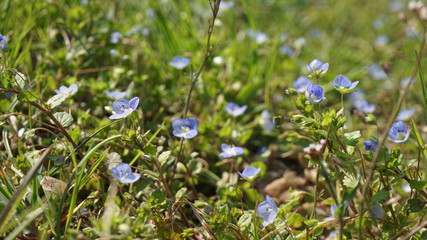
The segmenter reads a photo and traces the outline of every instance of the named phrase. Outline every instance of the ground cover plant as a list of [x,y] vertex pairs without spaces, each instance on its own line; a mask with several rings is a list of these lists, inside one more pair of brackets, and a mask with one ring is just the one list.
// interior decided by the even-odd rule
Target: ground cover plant
[[295,0],[246,0],[236,1],[206,0],[112,1],[90,0],[5,0],[0,2],[0,238],[5,239],[413,239],[426,239],[427,163],[427,91],[425,79],[427,8],[422,1],[386,0],[371,1]]

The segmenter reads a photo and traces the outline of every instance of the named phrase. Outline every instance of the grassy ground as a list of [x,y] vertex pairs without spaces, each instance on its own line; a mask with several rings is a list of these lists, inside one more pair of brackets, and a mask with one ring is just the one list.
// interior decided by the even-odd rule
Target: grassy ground
[[[427,194],[425,141],[427,112],[423,62],[426,24],[422,11],[427,9],[409,10],[407,1],[259,0],[223,1],[219,7],[219,0],[102,1],[98,0],[2,0],[0,4],[0,33],[8,39],[7,47],[0,51],[0,131],[0,236],[6,239],[333,239],[427,239],[425,208]],[[358,83],[357,87],[367,101],[375,106],[375,111],[364,111],[349,93],[342,95],[330,84],[339,73]],[[113,99],[104,92],[115,90],[126,91],[125,100],[139,96],[139,106],[125,118],[111,121]],[[324,89],[325,100],[314,104],[294,89],[293,83],[300,76],[305,76]],[[410,137],[401,143],[390,140],[388,134],[400,110],[414,108],[414,114],[402,120],[410,130]],[[197,136],[187,139],[177,137],[172,126],[173,119],[190,117],[198,120]],[[127,163],[142,177],[131,185],[118,181],[112,169],[120,162]],[[306,66],[314,59],[329,63],[329,69],[320,77],[310,76]],[[244,147],[244,154],[223,158],[219,156],[223,143]],[[269,203],[268,211],[276,212],[266,196],[271,196],[278,209],[274,221],[264,225],[265,217],[259,210]],[[232,117],[224,108],[230,102],[248,106],[242,115]],[[259,174],[251,182],[237,173],[249,166],[260,168]],[[187,57],[190,63],[181,70],[169,64],[175,56]],[[55,90],[73,84],[79,86],[76,93],[56,94]],[[363,144],[373,137],[380,145],[370,153]],[[323,146],[308,152],[309,144],[318,144],[322,139],[326,140]],[[416,81],[411,85],[402,85],[401,81],[409,76]],[[380,68],[374,73],[371,68],[375,63]]]

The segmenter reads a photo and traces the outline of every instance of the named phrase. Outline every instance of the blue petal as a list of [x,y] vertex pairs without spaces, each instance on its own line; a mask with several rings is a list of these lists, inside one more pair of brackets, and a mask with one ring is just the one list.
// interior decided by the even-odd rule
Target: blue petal
[[129,102],[130,108],[134,110],[136,109],[139,103],[139,98],[137,97],[132,98]]
[[112,104],[113,111],[117,114],[119,114],[123,113],[125,109],[129,109],[130,106],[128,101],[124,99],[121,99],[114,101]]

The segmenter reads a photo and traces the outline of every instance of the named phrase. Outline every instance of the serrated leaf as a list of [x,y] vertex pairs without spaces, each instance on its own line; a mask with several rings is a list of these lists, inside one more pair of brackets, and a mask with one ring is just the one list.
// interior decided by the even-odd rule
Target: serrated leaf
[[163,152],[159,155],[158,159],[162,166],[163,165],[167,162],[167,161],[169,158],[171,154],[171,151],[165,151]]
[[54,108],[58,106],[68,98],[69,94],[56,94],[47,101],[47,103],[49,106],[49,107],[53,109]]
[[70,127],[73,122],[73,118],[69,113],[63,112],[57,112],[53,114],[56,119],[65,127]]
[[381,190],[374,194],[371,199],[369,204],[372,205],[377,204],[375,203],[383,202],[388,199],[388,193],[385,189]]
[[253,220],[253,214],[251,213],[245,213],[239,218],[238,222],[239,230],[240,228],[243,232],[244,231],[249,229],[251,224]]
[[36,101],[38,99],[37,94],[33,93],[35,92],[29,91],[22,91],[24,92],[20,92],[17,97],[18,97],[19,102],[20,101]]

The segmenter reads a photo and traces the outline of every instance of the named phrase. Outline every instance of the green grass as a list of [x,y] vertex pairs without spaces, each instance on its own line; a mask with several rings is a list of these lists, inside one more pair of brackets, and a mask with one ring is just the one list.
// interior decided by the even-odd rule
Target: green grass
[[[237,0],[230,9],[220,9],[210,35],[207,28],[212,21],[212,11],[207,0],[113,1],[89,0],[87,6],[76,0],[45,1],[4,0],[0,2],[0,33],[8,38],[8,47],[0,52],[0,131],[0,231],[1,239],[178,239],[202,237],[208,239],[320,239],[335,231],[338,239],[424,239],[427,235],[425,228],[426,177],[425,123],[427,119],[423,30],[427,25],[407,8],[406,1],[400,11],[391,11],[388,6],[391,1],[275,0]],[[329,63],[329,71],[318,81],[325,91],[326,100],[315,106],[291,87],[298,76],[308,76],[306,65],[316,58]],[[376,121],[368,121],[345,94],[341,113],[341,95],[329,84],[339,73],[360,82],[357,87],[366,92],[366,99],[377,107],[371,116]],[[141,100],[137,110],[123,120],[110,121],[112,99],[106,97],[105,90],[127,91],[126,100],[137,96]],[[408,142],[396,144],[386,138],[399,110],[413,108],[417,111],[405,124],[412,129]],[[188,103],[188,116],[198,119],[198,136],[184,141],[172,135],[172,120],[182,116]],[[133,184],[120,184],[113,176],[110,166],[119,161],[129,163],[142,178]],[[263,219],[255,214],[257,205],[265,199],[265,194],[270,194],[279,208],[276,220],[266,227],[262,226]],[[47,103],[55,94],[54,90],[74,83],[78,85],[78,92],[51,109]],[[222,143],[245,147],[244,155],[228,159],[219,158]],[[67,186],[60,195],[45,189],[41,183],[44,176],[53,177]],[[238,172],[250,165],[262,168],[252,185],[239,177]],[[271,131],[262,129],[262,110],[268,110],[272,117],[283,120]],[[249,106],[243,115],[231,118],[223,108],[229,102]],[[304,148],[322,139],[328,140],[326,146],[316,157],[304,153]],[[377,63],[387,72],[387,79],[375,80],[368,72],[369,65]],[[181,70],[175,69],[168,64],[174,56],[190,57],[190,65]],[[373,136],[381,144],[377,153],[366,152],[362,143]],[[250,37],[249,29],[265,32],[269,39],[261,43]],[[65,119],[53,120],[52,113],[71,113],[72,125],[65,127]],[[378,203],[385,212],[384,217],[375,219],[371,207]],[[414,85],[405,89],[399,81],[412,75],[416,79]],[[124,37],[116,44],[110,42],[111,33],[119,31]],[[280,47],[286,44],[296,52],[293,56],[280,53]],[[387,35],[390,41],[382,46],[374,44],[379,35]],[[330,205],[338,205],[336,220],[325,221],[331,214]],[[199,81],[192,81],[191,75],[199,70]],[[221,65],[212,61],[217,55],[224,59]],[[407,183],[413,188],[409,193],[403,190]],[[141,27],[137,33],[128,33],[136,26]],[[408,29],[415,31],[416,36],[408,36]],[[296,173],[293,177],[281,178],[288,173]]]

